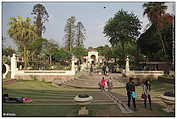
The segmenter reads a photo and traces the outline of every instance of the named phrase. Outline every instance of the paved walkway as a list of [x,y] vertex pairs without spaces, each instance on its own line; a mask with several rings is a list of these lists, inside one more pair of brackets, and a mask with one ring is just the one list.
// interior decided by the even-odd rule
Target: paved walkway
[[103,74],[94,73],[90,74],[89,72],[79,72],[81,73],[77,74],[76,78],[73,80],[65,82],[65,85],[68,86],[78,88],[96,89],[100,88],[99,87],[98,84],[102,78],[104,76],[106,80],[107,78],[112,77],[113,87],[114,88],[124,88],[125,86],[125,84],[123,83],[121,83],[121,74],[110,74],[109,77],[107,76],[101,75]]

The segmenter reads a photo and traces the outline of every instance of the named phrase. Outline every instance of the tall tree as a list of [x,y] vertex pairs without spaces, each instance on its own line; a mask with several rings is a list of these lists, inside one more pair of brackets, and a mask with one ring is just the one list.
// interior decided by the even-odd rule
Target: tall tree
[[41,4],[36,4],[33,8],[33,10],[31,14],[35,16],[34,17],[35,21],[34,22],[37,26],[37,33],[39,37],[42,37],[42,33],[44,33],[46,29],[44,24],[47,20],[48,21],[49,16],[47,11],[45,7]]
[[76,47],[83,47],[84,45],[84,41],[86,38],[86,30],[83,24],[81,23],[83,22],[78,22],[76,28],[76,42],[75,40]]
[[140,33],[139,31],[141,28],[141,24],[137,16],[136,16],[132,13],[129,14],[128,12],[121,9],[121,10],[116,13],[114,17],[109,19],[104,28],[104,33],[109,39],[109,41],[113,47],[115,47],[121,44],[122,50],[123,51],[122,54],[124,57],[127,55],[125,51],[126,46],[128,42],[131,42],[136,41],[136,40]]
[[[141,35],[138,39],[138,46],[140,50],[140,52],[149,57],[149,59],[154,60],[163,60],[172,62],[172,52],[174,51],[173,47],[174,35],[173,33],[174,29],[173,24],[173,20],[174,18],[168,14],[166,14],[163,18],[163,26],[161,30],[160,31],[160,35],[156,30],[156,26],[153,24],[142,34]],[[164,55],[164,52],[163,52],[160,38],[161,36],[164,44],[164,48],[168,50],[166,50],[166,55]]]
[[71,16],[71,17],[67,19],[67,23],[64,30],[66,34],[65,35],[65,46],[68,51],[71,52],[71,51],[74,46],[75,32],[75,26],[76,28],[75,23],[76,20],[74,16]]
[[163,23],[163,18],[165,14],[166,9],[167,11],[167,5],[166,7],[165,2],[147,2],[149,3],[144,3],[143,8],[144,6],[144,15],[148,15],[146,16],[148,17],[150,22],[155,26],[157,34],[158,32],[159,34],[159,38],[161,41],[162,49],[164,53],[165,56],[166,54],[166,50],[163,38],[162,39],[162,35],[161,32],[160,32],[163,26],[164,22]]
[[14,17],[10,18],[10,23],[9,21],[10,28],[8,29],[8,33],[10,37],[14,40],[15,40],[19,47],[22,52],[24,58],[25,66],[24,68],[26,69],[27,68],[28,60],[28,52],[27,47],[29,42],[36,39],[37,37],[36,30],[36,26],[30,23],[31,19],[32,18],[27,17],[26,19],[22,19],[24,18],[20,16],[17,18]]

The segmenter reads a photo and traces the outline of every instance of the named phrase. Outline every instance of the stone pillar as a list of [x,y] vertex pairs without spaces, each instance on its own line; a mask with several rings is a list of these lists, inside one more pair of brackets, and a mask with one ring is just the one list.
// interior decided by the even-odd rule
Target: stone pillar
[[130,69],[129,68],[129,59],[127,55],[126,61],[125,72],[125,73],[129,73]]
[[15,74],[17,70],[17,63],[15,54],[13,54],[13,56],[11,58],[11,79],[15,79]]

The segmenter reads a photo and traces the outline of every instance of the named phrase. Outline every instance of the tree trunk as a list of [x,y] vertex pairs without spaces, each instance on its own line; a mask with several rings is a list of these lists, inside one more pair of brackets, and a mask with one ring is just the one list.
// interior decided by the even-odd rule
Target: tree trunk
[[121,42],[122,46],[122,51],[123,49],[122,55],[124,59],[126,55],[125,54],[125,47],[124,42]]
[[159,34],[161,42],[163,52],[166,57],[166,51],[164,42],[162,36],[162,35],[159,31]]
[[52,56],[50,54],[49,59],[49,64],[52,64]]
[[24,69],[27,69],[27,51],[25,45],[24,47],[24,55],[23,53],[24,61]]

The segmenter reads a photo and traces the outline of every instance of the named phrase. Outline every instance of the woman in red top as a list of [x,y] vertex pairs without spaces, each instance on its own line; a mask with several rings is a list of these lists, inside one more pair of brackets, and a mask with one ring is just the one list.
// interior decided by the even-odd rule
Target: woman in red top
[[101,85],[103,89],[104,91],[107,85],[107,82],[104,78],[104,76],[101,81]]

